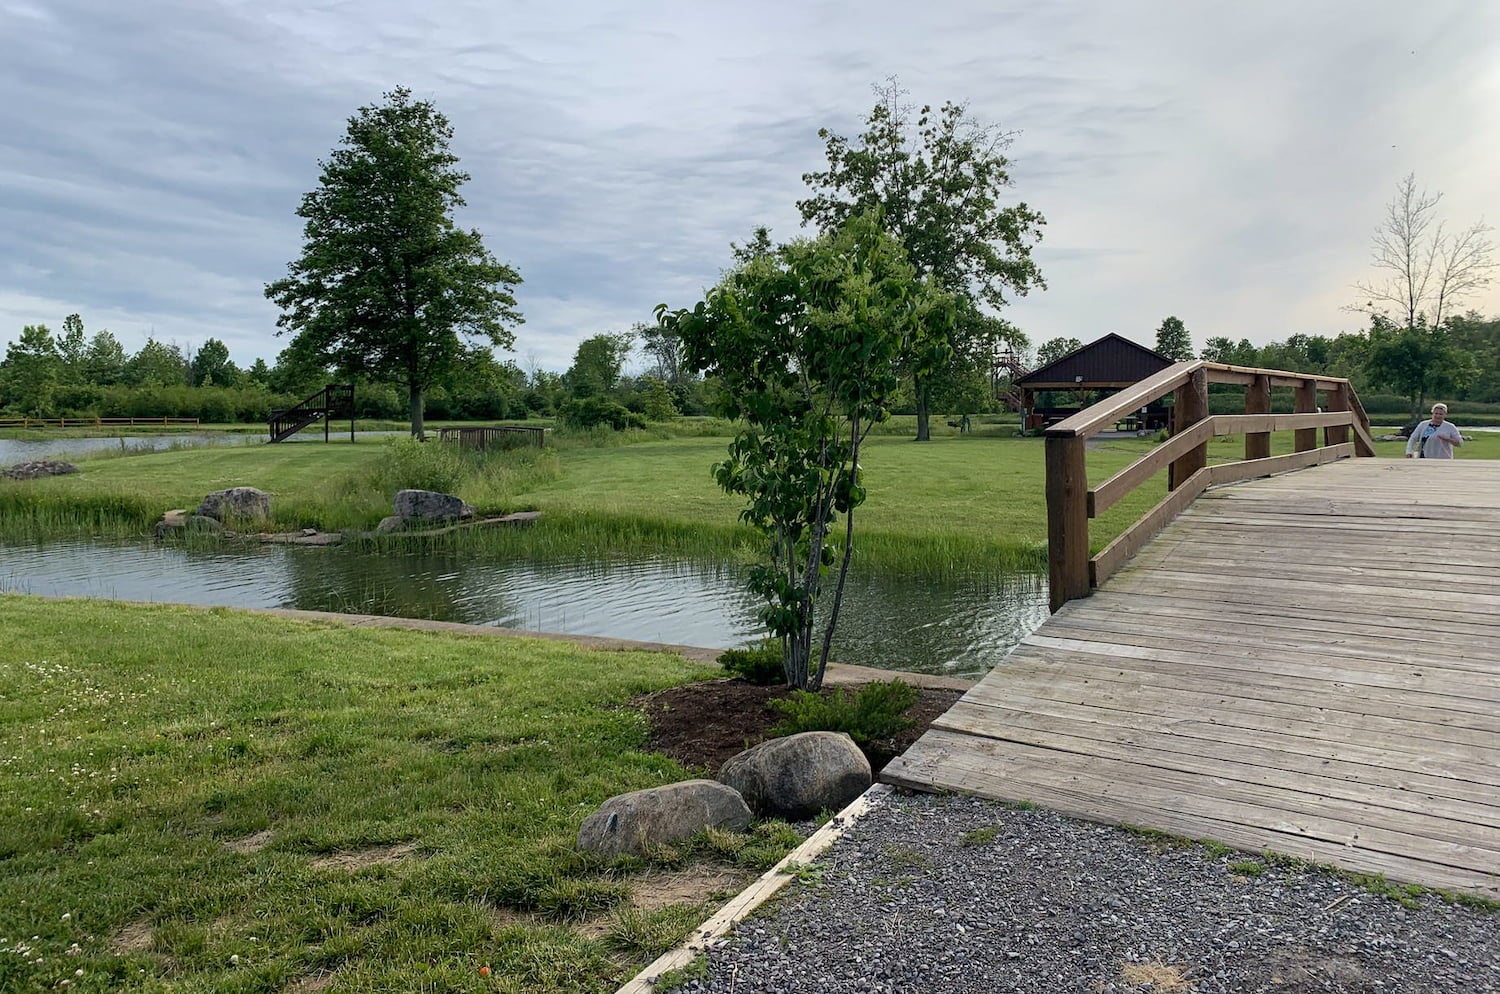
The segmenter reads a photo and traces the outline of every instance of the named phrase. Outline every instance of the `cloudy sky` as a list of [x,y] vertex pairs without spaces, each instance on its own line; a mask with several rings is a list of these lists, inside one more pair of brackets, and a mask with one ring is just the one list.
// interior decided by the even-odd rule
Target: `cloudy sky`
[[[301,249],[296,207],[354,109],[403,84],[450,116],[469,183],[463,223],[482,229],[493,252],[522,272],[516,359],[561,370],[580,338],[647,320],[655,304],[689,305],[728,261],[728,245],[765,223],[782,239],[797,234],[801,175],[823,164],[819,127],[857,134],[878,81],[895,74],[916,102],[966,101],[975,118],[1013,130],[1013,194],[1048,217],[1038,258],[1050,288],[1018,302],[1008,315],[1035,340],[1118,332],[1148,343],[1166,314],[1183,317],[1197,342],[1216,333],[1258,341],[1357,328],[1350,283],[1368,276],[1369,238],[1402,175],[1445,194],[1443,210],[1457,225],[1500,216],[1500,5],[1463,0],[1307,0],[1246,3],[1087,0],[755,3],[559,0],[0,0],[0,340],[79,311],[90,332],[107,326],[133,351],[151,334],[189,346],[219,336],[241,364],[284,348],[262,290]],[[1500,290],[1471,302],[1487,313],[1500,312]]]

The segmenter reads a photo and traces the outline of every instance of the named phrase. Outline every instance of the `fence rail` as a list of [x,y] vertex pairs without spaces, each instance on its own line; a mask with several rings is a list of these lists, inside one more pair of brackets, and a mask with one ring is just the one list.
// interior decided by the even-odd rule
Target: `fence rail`
[[24,418],[0,418],[0,428],[85,427],[150,426],[174,426],[195,427],[200,424],[200,419],[180,417],[131,417],[109,418],[96,417],[44,418]]
[[497,448],[515,448],[529,445],[540,449],[544,445],[545,431],[544,427],[522,426],[461,426],[439,428],[439,442],[454,442],[462,447],[485,450],[493,446]]
[[[1087,596],[1209,486],[1241,481],[1354,456],[1374,456],[1368,419],[1352,386],[1344,379],[1196,361],[1179,363],[1102,401],[1045,430],[1049,556],[1050,606],[1054,612],[1071,599]],[[1170,392],[1174,397],[1172,437],[1097,486],[1088,485],[1085,440]],[[1168,471],[1168,495],[1094,556],[1090,557],[1089,522],[1164,468]],[[1207,387],[1213,382],[1246,386],[1244,415],[1210,415],[1207,411]],[[1244,434],[1245,459],[1208,467],[1207,446],[1214,436]],[[1272,387],[1293,387],[1296,413],[1270,414]],[[1294,430],[1293,454],[1270,456],[1270,432]],[[1321,447],[1316,436],[1321,427],[1325,435]]]

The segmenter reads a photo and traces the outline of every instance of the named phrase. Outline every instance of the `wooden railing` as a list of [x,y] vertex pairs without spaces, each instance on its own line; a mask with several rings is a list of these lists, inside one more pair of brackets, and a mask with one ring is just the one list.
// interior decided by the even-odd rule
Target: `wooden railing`
[[486,450],[492,447],[502,449],[530,446],[540,448],[544,446],[545,428],[538,426],[459,426],[439,428],[439,442],[456,442],[460,447]]
[[[1045,431],[1050,593],[1053,612],[1070,600],[1088,595],[1210,485],[1241,481],[1354,456],[1374,456],[1368,420],[1356,394],[1346,379],[1194,361],[1178,363],[1076,414]],[[1085,440],[1169,393],[1174,394],[1172,437],[1095,487],[1088,485]],[[1095,555],[1090,557],[1089,522],[1165,467],[1168,471],[1168,495]],[[1245,386],[1244,415],[1209,415],[1207,386],[1213,382]],[[1217,435],[1245,434],[1245,459],[1208,467],[1208,442]],[[1270,414],[1272,387],[1293,387],[1295,414]],[[1271,457],[1271,431],[1294,430],[1293,453]],[[1318,428],[1324,429],[1324,445],[1318,446]]]
[[200,423],[199,418],[175,417],[111,417],[27,418],[0,418],[0,428],[79,427],[156,426],[170,426],[197,427]]

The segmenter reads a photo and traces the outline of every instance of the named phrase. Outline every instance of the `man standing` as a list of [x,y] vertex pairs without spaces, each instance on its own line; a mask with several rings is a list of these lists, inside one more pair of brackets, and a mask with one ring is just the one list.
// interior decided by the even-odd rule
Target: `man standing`
[[1446,420],[1447,408],[1445,404],[1440,403],[1433,405],[1431,418],[1417,425],[1409,437],[1406,448],[1406,458],[1453,459],[1453,446],[1463,445],[1462,436],[1454,424]]

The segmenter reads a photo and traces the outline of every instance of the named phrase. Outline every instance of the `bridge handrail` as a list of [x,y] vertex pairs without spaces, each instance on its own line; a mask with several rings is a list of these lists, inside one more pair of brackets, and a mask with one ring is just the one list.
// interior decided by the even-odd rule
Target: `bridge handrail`
[[[1249,479],[1355,456],[1374,456],[1367,415],[1348,379],[1196,361],[1179,362],[1045,430],[1050,596],[1053,612],[1070,600],[1088,595],[1208,486]],[[1085,440],[1168,393],[1175,393],[1172,437],[1095,487],[1088,486]],[[1089,557],[1089,522],[1162,469],[1168,468],[1168,495],[1097,554]],[[1206,389],[1211,382],[1246,386],[1244,415],[1209,415]],[[1208,467],[1206,446],[1214,436],[1245,434],[1245,459]],[[1272,386],[1294,386],[1296,414],[1270,414]],[[1293,454],[1270,457],[1270,432],[1295,430]],[[1324,445],[1318,446],[1317,429],[1324,428]],[[1319,391],[1327,395],[1321,410],[1318,404]]]

